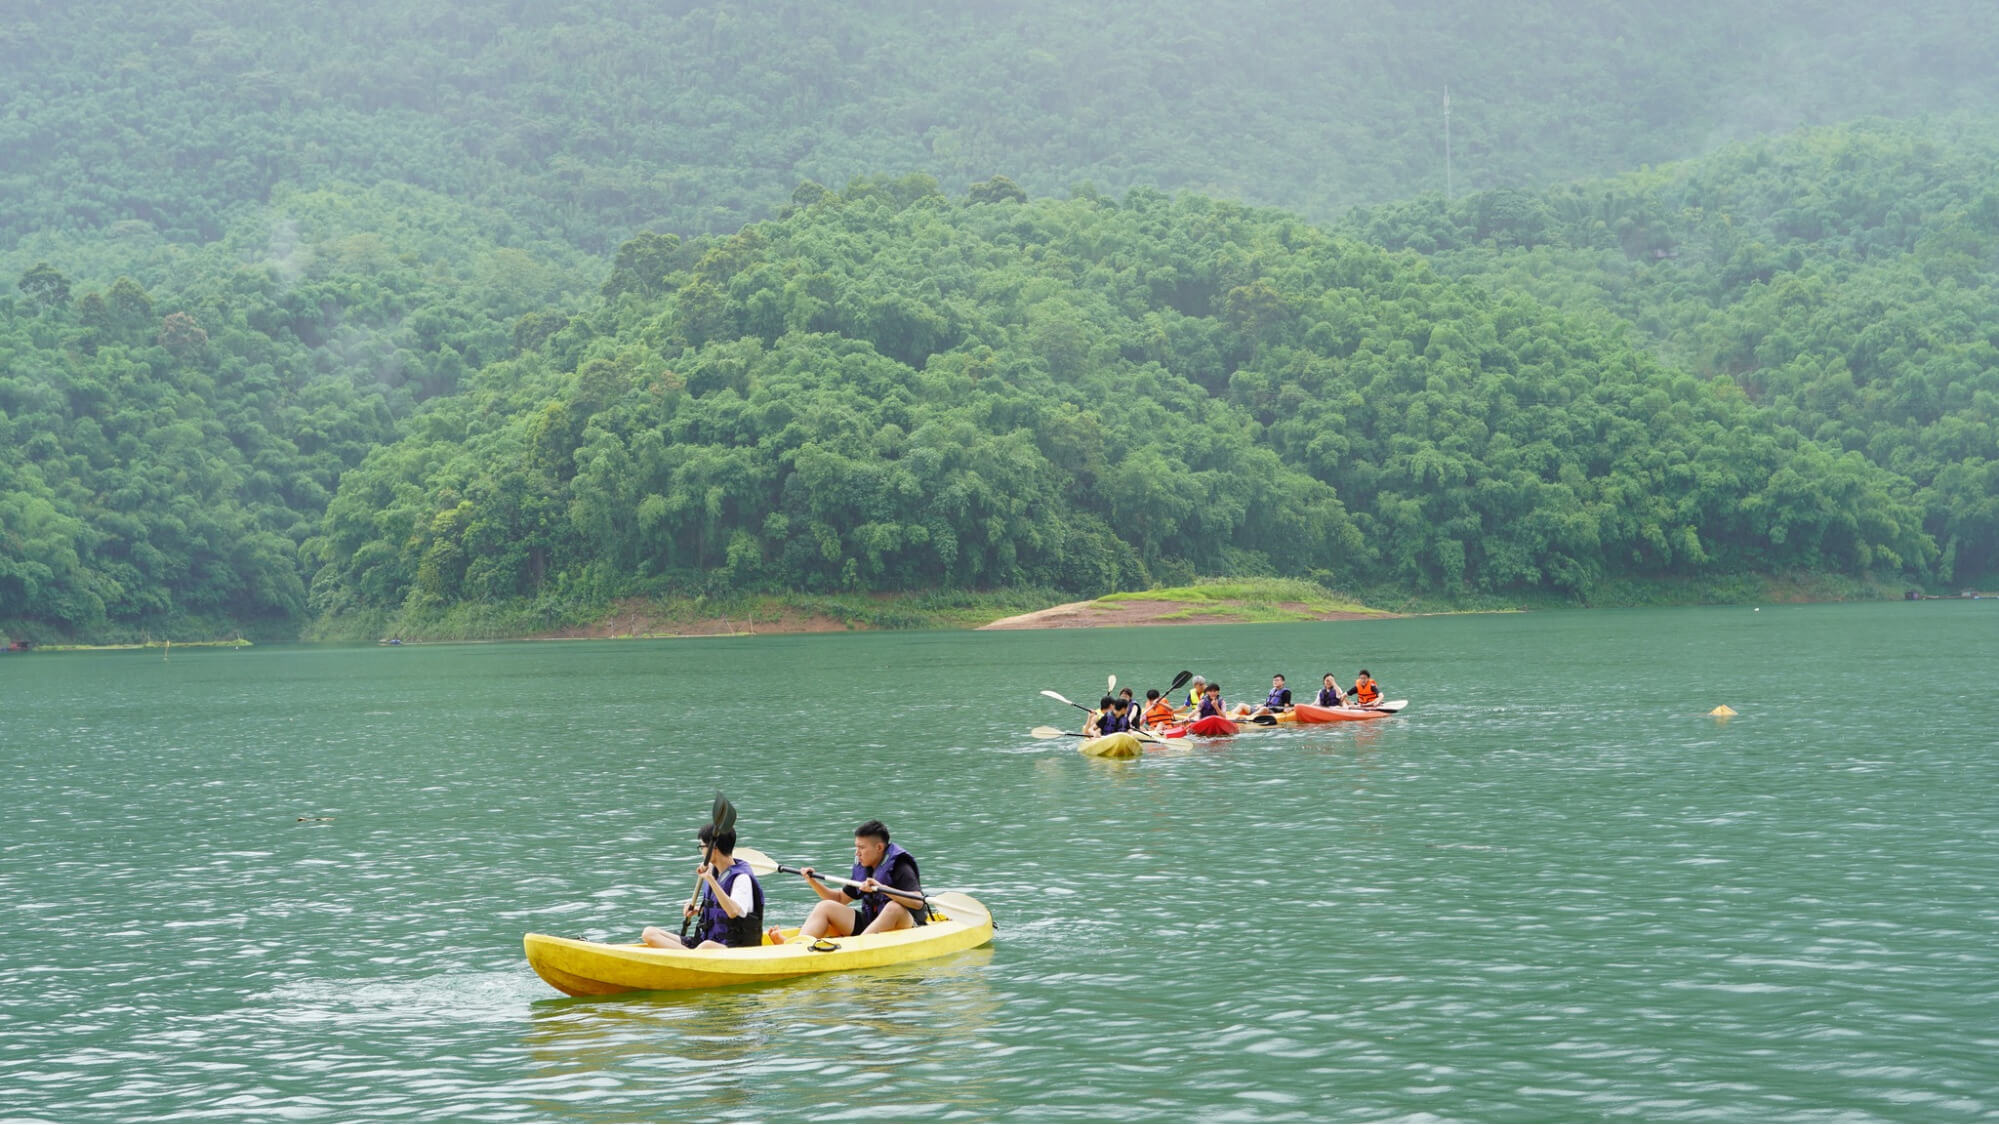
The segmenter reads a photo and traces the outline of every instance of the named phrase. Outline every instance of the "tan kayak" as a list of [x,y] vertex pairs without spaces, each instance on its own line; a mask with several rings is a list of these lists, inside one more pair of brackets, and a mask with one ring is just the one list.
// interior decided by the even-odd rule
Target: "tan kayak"
[[1137,758],[1142,752],[1142,740],[1135,734],[1128,732],[1116,732],[1084,741],[1079,748],[1084,755],[1111,758]]

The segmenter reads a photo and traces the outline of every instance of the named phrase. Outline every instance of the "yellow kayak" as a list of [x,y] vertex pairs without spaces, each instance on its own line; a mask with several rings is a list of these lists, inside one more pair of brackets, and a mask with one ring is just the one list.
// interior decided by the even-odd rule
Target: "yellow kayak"
[[1084,755],[1113,758],[1134,758],[1140,756],[1142,749],[1141,739],[1137,735],[1127,732],[1117,732],[1084,741],[1079,748]]
[[801,976],[914,962],[978,947],[992,941],[994,926],[989,912],[975,898],[948,892],[931,898],[946,918],[919,927],[871,935],[825,939],[816,943],[798,943],[796,929],[785,930],[783,943],[721,950],[666,950],[638,944],[610,944],[531,933],[523,938],[529,964],[544,981],[572,996],[601,995],[640,990],[687,990],[781,980]]

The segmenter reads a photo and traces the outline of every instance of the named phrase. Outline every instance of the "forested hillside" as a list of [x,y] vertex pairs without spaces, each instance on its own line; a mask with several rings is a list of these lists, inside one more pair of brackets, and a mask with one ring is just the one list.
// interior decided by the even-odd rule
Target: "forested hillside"
[[1423,248],[1446,273],[1476,279],[1493,294],[1526,294],[1570,309],[1597,306],[1632,324],[1666,361],[1701,378],[1726,377],[1768,415],[1837,451],[1858,455],[1913,482],[1927,532],[1941,548],[1935,579],[1968,586],[1999,573],[1999,133],[1990,122],[1924,128],[1875,121],[1737,147],[1706,160],[1535,195],[1498,191],[1447,206],[1437,198],[1353,215],[1348,232],[1383,244]]
[[581,256],[552,250],[546,259],[492,244],[456,205],[407,190],[292,194],[211,246],[191,250],[134,235],[64,263],[66,267],[120,260],[145,283],[123,276],[108,286],[77,283],[46,261],[29,267],[0,297],[0,627],[42,636],[128,636],[151,629],[295,636],[305,614],[305,581],[297,546],[315,531],[344,471],[399,434],[398,423],[424,398],[452,391],[468,371],[511,354],[516,320],[573,287]]
[[37,232],[86,232],[137,221],[176,241],[209,241],[278,187],[398,181],[502,210],[526,231],[606,253],[639,229],[724,234],[768,215],[798,182],[923,172],[953,191],[1000,173],[1040,196],[1087,182],[1112,195],[1134,186],[1193,191],[1332,218],[1348,206],[1445,190],[1444,89],[1451,90],[1451,176],[1459,193],[1506,186],[1531,188],[1699,155],[1726,142],[1874,114],[1999,111],[1999,10],[1981,0],[1781,0],[1639,4],[1615,0],[1406,0],[1158,0],[1133,6],[1050,0],[917,4],[885,0],[550,4],[505,0],[155,0],[146,4],[14,0],[0,32],[0,251]]
[[[1607,583],[1806,571],[1948,587],[1999,579],[1999,109],[1986,4],[1352,4],[595,5],[170,0],[152,6],[21,4],[0,41],[0,635],[64,639],[231,633],[290,638],[315,621],[436,623],[458,605],[501,603],[549,625],[590,616],[619,595],[1026,588],[1093,593],[1208,574],[1281,574],[1441,597],[1590,597]],[[1455,198],[1443,195],[1442,89],[1451,83]]]
[[1417,256],[1332,238],[1283,214],[1139,190],[1123,197],[1028,202],[1003,181],[951,200],[920,178],[862,184],[838,195],[805,188],[793,213],[697,250],[653,235],[626,246],[606,303],[420,413],[406,438],[345,477],[316,551],[315,608],[333,613],[482,599],[774,585],[807,589],[1042,584],[1093,592],[1196,571],[1315,573],[1336,584],[1383,580],[1446,592],[1544,588],[1583,593],[1605,576],[1805,567],[1844,570],[1924,568],[1935,554],[1907,481],[1757,408],[1732,381],[1671,370],[1616,326],[1440,275]]

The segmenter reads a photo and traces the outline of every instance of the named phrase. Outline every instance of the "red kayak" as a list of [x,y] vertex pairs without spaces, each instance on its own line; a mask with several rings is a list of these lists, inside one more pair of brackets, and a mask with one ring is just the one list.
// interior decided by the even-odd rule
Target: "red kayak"
[[1398,712],[1407,706],[1407,700],[1395,700],[1368,707],[1349,706],[1328,708],[1310,704],[1298,704],[1286,718],[1290,721],[1303,724],[1374,720],[1387,717]]
[[1236,723],[1222,716],[1212,715],[1197,720],[1187,726],[1188,733],[1199,736],[1230,736],[1239,733],[1240,728]]

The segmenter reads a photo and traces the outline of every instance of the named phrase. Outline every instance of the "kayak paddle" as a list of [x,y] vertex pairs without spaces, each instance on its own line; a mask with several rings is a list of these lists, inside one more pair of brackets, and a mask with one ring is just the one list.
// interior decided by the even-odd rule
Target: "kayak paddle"
[[[1075,737],[1084,738],[1099,737],[1080,732],[1065,731],[1051,726],[1038,726],[1029,732],[1031,737],[1039,739],[1050,739],[1064,737]],[[1159,739],[1147,732],[1135,730],[1129,732],[1142,741],[1158,743]]]
[[[972,898],[959,891],[944,891],[934,894],[904,891],[882,885],[881,891],[893,897],[942,907],[947,915],[959,918],[975,917],[982,920],[990,920],[990,914]],[[803,875],[801,868],[778,863],[766,854],[752,848],[740,847],[732,854],[747,863],[754,874],[761,877],[779,873]],[[858,888],[863,882],[842,876],[830,876],[815,871],[815,875],[823,882]]]
[[[707,867],[712,863],[715,839],[722,834],[733,830],[737,815],[734,807],[718,789],[711,810],[710,826],[713,830],[708,844],[704,849],[702,866]],[[703,881],[702,876],[696,875],[694,889],[683,917],[680,929],[680,939],[685,943],[693,915],[691,910],[698,903]]]
[[1090,713],[1094,713],[1094,709],[1078,704],[1051,690],[1043,689],[1040,694],[1065,704]]

